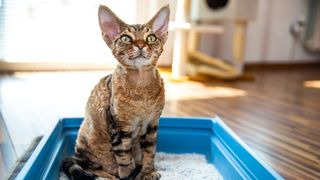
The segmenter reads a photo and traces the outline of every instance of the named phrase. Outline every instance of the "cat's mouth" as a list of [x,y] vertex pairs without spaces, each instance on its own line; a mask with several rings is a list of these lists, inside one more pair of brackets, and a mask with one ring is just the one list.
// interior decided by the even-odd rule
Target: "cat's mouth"
[[134,58],[129,58],[132,60],[144,58],[145,59],[150,59],[144,55],[142,54],[144,53],[139,53],[138,55],[133,57]]

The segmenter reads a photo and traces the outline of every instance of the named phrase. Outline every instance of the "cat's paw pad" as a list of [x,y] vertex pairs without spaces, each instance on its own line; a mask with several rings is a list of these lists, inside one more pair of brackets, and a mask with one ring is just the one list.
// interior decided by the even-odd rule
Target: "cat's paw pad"
[[161,174],[159,172],[155,171],[154,172],[147,174],[143,175],[143,176],[142,180],[159,180],[161,176]]

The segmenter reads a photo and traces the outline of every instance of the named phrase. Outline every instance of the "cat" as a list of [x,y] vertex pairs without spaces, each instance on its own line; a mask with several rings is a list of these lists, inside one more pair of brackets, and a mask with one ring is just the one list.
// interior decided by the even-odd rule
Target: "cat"
[[156,67],[157,60],[161,54],[168,35],[168,27],[170,12],[169,5],[162,7],[159,11],[150,21],[145,24],[128,25],[121,20],[106,6],[100,5],[98,13],[98,17],[103,39],[119,63],[113,73],[101,79],[92,91],[87,103],[85,117],[82,123],[76,140],[75,151],[75,155],[65,159],[62,164],[62,169],[67,176],[72,179],[95,179],[99,178],[110,179],[115,179],[158,180],[161,176],[154,166],[154,161],[157,139],[157,135],[159,119],[165,104],[164,83]]

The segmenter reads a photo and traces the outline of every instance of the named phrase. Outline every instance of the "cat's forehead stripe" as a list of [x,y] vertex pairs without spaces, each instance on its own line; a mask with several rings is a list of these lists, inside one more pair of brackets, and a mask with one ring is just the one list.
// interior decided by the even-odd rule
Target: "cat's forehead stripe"
[[147,29],[144,25],[136,24],[134,25],[133,25],[129,28],[131,33],[131,31],[147,31],[148,33],[148,27]]
[[[126,33],[132,37],[134,39],[145,39],[147,35],[149,34],[150,30],[147,26],[138,24],[134,24],[136,25],[132,25],[127,28],[125,32]],[[146,32],[147,34],[145,34]]]
[[136,31],[140,31],[141,27],[140,25],[136,25],[134,26],[136,30]]

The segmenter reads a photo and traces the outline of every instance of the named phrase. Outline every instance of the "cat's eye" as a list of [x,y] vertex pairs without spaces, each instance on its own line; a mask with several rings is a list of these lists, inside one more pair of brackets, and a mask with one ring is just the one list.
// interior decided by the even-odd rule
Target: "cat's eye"
[[121,41],[127,44],[131,44],[132,42],[132,38],[130,36],[126,35],[122,35],[120,38]]
[[150,43],[154,43],[157,39],[158,38],[154,35],[152,34],[148,36],[147,37],[147,42]]

